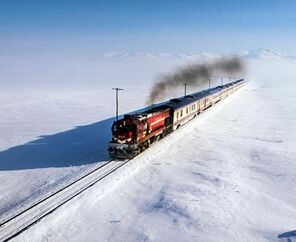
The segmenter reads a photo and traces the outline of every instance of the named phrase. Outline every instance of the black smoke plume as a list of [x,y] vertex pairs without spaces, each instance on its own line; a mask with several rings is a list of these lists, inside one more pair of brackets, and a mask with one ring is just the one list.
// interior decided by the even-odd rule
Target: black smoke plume
[[243,70],[243,64],[241,60],[237,58],[222,58],[210,63],[196,64],[191,64],[180,68],[176,71],[172,73],[168,74],[162,75],[159,80],[155,82],[152,88],[148,99],[146,103],[149,105],[161,100],[163,98],[172,90],[179,87],[185,83],[188,85],[195,85],[197,88],[202,85],[208,82],[208,80],[212,78],[216,75],[225,75],[229,76],[241,73]]

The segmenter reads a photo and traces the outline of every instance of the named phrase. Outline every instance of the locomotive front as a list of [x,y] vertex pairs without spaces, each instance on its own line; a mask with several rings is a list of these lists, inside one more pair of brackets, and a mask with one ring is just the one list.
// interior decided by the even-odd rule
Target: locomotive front
[[135,152],[137,140],[137,132],[138,128],[136,123],[134,121],[129,115],[125,115],[123,119],[114,122],[112,128],[112,139],[109,145],[109,155],[113,158],[131,158],[135,156]]
[[171,126],[170,109],[167,107],[159,107],[148,110],[144,112],[130,115],[124,115],[123,119],[114,122],[112,128],[112,139],[109,145],[109,149],[108,149],[110,157],[115,158],[121,159],[132,158],[134,157],[149,147],[152,143],[168,134],[171,130]]

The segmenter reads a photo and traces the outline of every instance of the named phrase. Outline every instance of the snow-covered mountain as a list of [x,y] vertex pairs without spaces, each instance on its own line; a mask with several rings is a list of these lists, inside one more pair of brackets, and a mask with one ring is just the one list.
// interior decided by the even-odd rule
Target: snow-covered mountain
[[263,48],[259,48],[261,49],[255,49],[246,51],[242,51],[234,53],[234,55],[242,58],[249,59],[263,59],[282,60],[296,60],[296,56],[288,55],[283,54],[275,51]]
[[155,53],[135,52],[108,52],[103,54],[103,57],[111,59],[112,58],[137,58],[162,59],[209,59],[221,57],[220,55],[213,54],[205,52],[201,53],[176,53],[178,54],[170,53]]
[[[183,60],[190,59],[204,59],[208,60],[225,56],[226,55],[220,55],[206,52],[198,53],[176,53],[178,54],[170,53],[157,53],[135,52],[107,52],[109,53],[104,53],[103,57],[108,59],[115,58],[121,58],[119,59],[128,58],[135,58],[140,59],[144,58],[153,59],[185,59]],[[236,56],[245,59],[261,59],[282,60],[296,60],[296,56],[288,55],[283,54],[275,51],[264,48],[258,48],[260,49],[255,49],[235,52],[229,55]]]

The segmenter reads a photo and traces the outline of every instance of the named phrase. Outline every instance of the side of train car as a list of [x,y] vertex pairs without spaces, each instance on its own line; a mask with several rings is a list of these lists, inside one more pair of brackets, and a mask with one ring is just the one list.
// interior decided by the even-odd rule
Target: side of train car
[[113,158],[121,159],[132,158],[134,157],[146,149],[153,143],[179,128],[183,125],[196,117],[201,112],[212,106],[216,103],[227,97],[245,84],[245,80],[241,79],[231,83],[195,93],[182,97],[176,98],[138,113],[126,115],[121,119],[113,123],[112,130],[112,139],[109,145],[109,155]]

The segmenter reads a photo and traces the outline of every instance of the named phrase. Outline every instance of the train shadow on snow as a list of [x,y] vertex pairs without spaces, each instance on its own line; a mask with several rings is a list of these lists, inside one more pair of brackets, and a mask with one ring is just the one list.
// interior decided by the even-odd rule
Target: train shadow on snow
[[110,118],[89,125],[79,126],[74,129],[47,136],[42,136],[38,139],[28,143],[7,149],[7,150],[0,152],[0,170],[17,170],[41,168],[54,167],[63,167],[76,166],[109,160],[107,149],[108,143],[111,137],[111,126],[114,118]]
[[292,230],[294,231],[289,231],[278,235],[278,238],[281,239],[287,239],[285,240],[289,242],[290,240],[291,242],[294,241],[295,237],[296,239],[296,230]]

